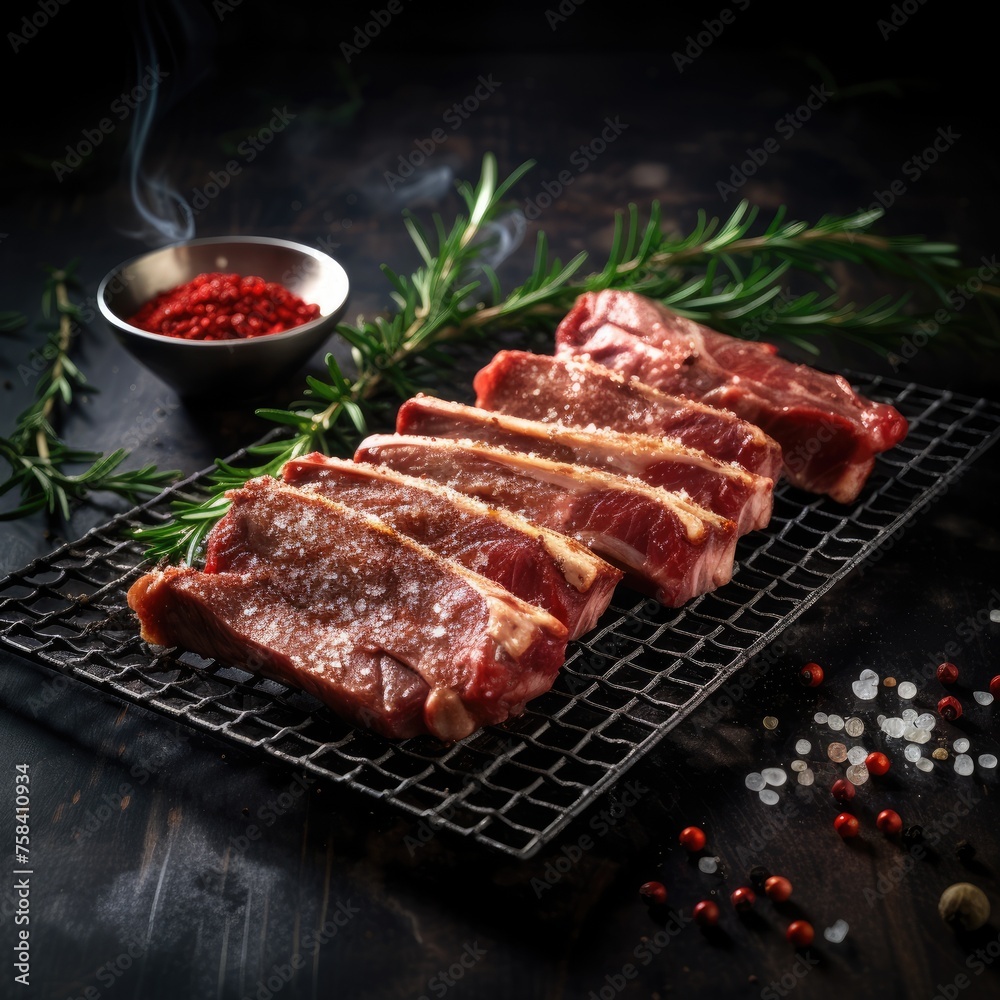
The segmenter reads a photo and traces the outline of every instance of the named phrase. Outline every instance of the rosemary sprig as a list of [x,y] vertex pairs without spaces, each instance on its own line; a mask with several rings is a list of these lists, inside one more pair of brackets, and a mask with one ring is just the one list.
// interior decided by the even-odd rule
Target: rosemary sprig
[[[836,333],[885,354],[925,319],[910,303],[914,291],[930,299],[929,312],[945,310],[949,320],[938,324],[950,339],[963,332],[1000,341],[989,303],[1000,292],[994,282],[980,280],[971,296],[978,309],[965,309],[968,299],[956,301],[955,290],[971,288],[973,271],[962,267],[955,245],[929,242],[920,237],[882,237],[868,231],[881,215],[879,211],[824,217],[813,225],[791,220],[780,209],[761,232],[753,232],[759,211],[742,202],[726,221],[701,215],[689,234],[673,237],[664,231],[660,209],[655,203],[645,223],[634,204],[617,216],[613,243],[604,268],[579,277],[587,258],[583,252],[565,264],[551,256],[544,232],[538,234],[532,271],[520,285],[505,293],[495,272],[481,260],[489,225],[506,207],[503,198],[533,164],[525,163],[500,183],[494,156],[486,155],[478,185],[457,185],[466,209],[449,228],[435,215],[433,239],[413,216],[404,216],[405,225],[424,263],[410,277],[383,267],[396,309],[390,314],[339,326],[337,331],[351,346],[355,372],[349,380],[332,355],[327,355],[328,381],[309,377],[305,397],[288,409],[261,409],[258,414],[288,429],[285,437],[248,449],[260,464],[234,467],[219,460],[205,492],[175,502],[171,521],[134,531],[151,557],[197,561],[204,538],[229,505],[224,493],[256,476],[277,474],[286,460],[313,450],[345,449],[366,432],[379,401],[388,395],[402,400],[419,389],[430,365],[446,366],[449,358],[439,349],[449,341],[479,339],[510,329],[551,328],[582,292],[610,289],[630,290],[658,299],[683,315],[735,336],[790,340],[815,352],[815,335]],[[839,300],[833,267],[855,266],[910,283],[914,289],[860,306]],[[791,279],[817,286],[792,294]]]
[[[814,225],[788,220],[782,206],[761,234],[751,234],[759,211],[743,201],[725,223],[699,212],[697,225],[687,237],[672,240],[661,233],[658,209],[655,205],[638,251],[631,253],[639,227],[634,207],[630,207],[628,244],[620,257],[622,217],[618,218],[615,246],[604,270],[585,285],[587,289],[626,288],[657,299],[683,315],[735,336],[789,340],[816,354],[818,346],[803,334],[845,336],[880,354],[886,354],[905,337],[918,331],[931,314],[944,307],[949,341],[970,335],[980,341],[997,341],[997,323],[990,303],[1000,295],[1000,285],[961,265],[956,244],[930,242],[919,236],[885,237],[867,231],[883,214],[877,209],[846,216],[824,216]],[[907,281],[926,296],[927,316],[908,308],[911,292],[895,297],[887,295],[863,306],[841,300],[831,264],[857,267]],[[811,279],[819,287],[792,295],[787,285],[794,272],[799,279]],[[967,312],[963,307],[974,298],[977,308]]]
[[[39,375],[34,401],[17,418],[11,435],[0,438],[0,455],[10,466],[10,474],[0,485],[0,497],[18,489],[20,501],[11,509],[0,512],[0,519],[9,520],[44,510],[68,520],[71,514],[71,504],[82,501],[93,492],[110,492],[134,502],[162,491],[180,473],[159,471],[152,465],[129,471],[119,470],[128,453],[121,448],[107,455],[70,447],[55,430],[55,417],[58,405],[71,406],[77,389],[93,390],[69,354],[76,322],[80,320],[79,309],[70,301],[68,288],[76,283],[74,263],[65,269],[50,269],[42,300],[43,316],[58,315],[58,327],[50,335],[42,354],[50,363]],[[76,474],[65,471],[68,466],[90,465]]]

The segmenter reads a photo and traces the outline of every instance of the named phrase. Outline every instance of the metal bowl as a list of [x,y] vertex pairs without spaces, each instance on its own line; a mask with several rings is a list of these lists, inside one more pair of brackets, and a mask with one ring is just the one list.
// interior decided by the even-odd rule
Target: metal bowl
[[[98,290],[98,306],[118,341],[145,367],[184,396],[226,399],[257,396],[294,375],[327,340],[345,310],[350,284],[342,265],[322,251],[287,240],[263,237],[221,237],[189,240],[154,250],[120,264],[103,279]],[[159,293],[184,284],[200,274],[218,271],[256,276],[279,283],[308,302],[317,304],[322,312],[318,318],[285,332],[238,340],[210,341],[189,340],[147,332],[129,324],[126,319]]]

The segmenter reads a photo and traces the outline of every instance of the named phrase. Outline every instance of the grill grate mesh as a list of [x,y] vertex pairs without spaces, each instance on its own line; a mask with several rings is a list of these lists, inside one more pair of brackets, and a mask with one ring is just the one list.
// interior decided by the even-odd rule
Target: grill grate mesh
[[890,379],[853,376],[852,381],[864,395],[894,403],[911,423],[905,442],[880,458],[859,502],[847,508],[779,486],[769,527],[741,539],[733,582],[678,609],[666,609],[621,587],[596,629],[570,646],[565,667],[551,691],[532,702],[524,716],[448,747],[426,738],[395,743],[349,726],[309,697],[277,683],[188,654],[151,650],[140,640],[124,594],[144,568],[141,547],[123,536],[126,526],[166,520],[171,498],[199,483],[202,473],[0,581],[0,642],[16,652],[115,695],[317,776],[340,782],[506,854],[529,858],[618,780],[672,728],[815,601],[944,490],[1000,435],[1000,404]]

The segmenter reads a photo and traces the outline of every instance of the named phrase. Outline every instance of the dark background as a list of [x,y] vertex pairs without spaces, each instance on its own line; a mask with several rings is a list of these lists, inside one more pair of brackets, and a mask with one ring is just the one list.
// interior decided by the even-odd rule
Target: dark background
[[[417,852],[406,848],[417,824],[332,784],[308,788],[248,851],[234,848],[247,819],[297,785],[284,769],[72,682],[52,686],[50,672],[4,652],[0,702],[3,764],[32,763],[35,858],[33,988],[22,991],[0,968],[0,996],[253,997],[342,903],[360,910],[276,995],[291,997],[401,998],[442,995],[440,973],[479,948],[486,953],[446,994],[456,999],[712,996],[901,997],[996,996],[1000,961],[973,975],[969,956],[998,940],[996,776],[978,770],[965,812],[949,764],[923,784],[902,765],[883,794],[911,823],[953,818],[936,848],[918,861],[870,827],[881,800],[870,786],[861,798],[865,834],[850,846],[832,834],[833,800],[803,798],[784,819],[759,807],[742,785],[745,773],[789,756],[796,737],[811,730],[812,713],[845,705],[861,668],[903,676],[958,636],[967,695],[997,672],[995,624],[960,633],[963,623],[997,603],[996,453],[990,451],[875,560],[814,605],[778,652],[744,668],[752,683],[734,705],[711,699],[629,774],[652,790],[549,891],[535,886],[621,791],[530,862],[514,862],[439,834]],[[586,0],[552,30],[544,14],[559,4],[441,7],[409,3],[346,65],[341,49],[383,4],[163,4],[145,37],[137,5],[70,2],[16,52],[7,34],[0,259],[5,308],[23,311],[33,323],[0,343],[4,425],[30,398],[34,382],[18,376],[38,329],[43,268],[78,259],[84,300],[118,262],[165,240],[140,221],[128,191],[129,148],[138,118],[131,114],[61,183],[52,168],[137,80],[153,57],[167,72],[142,162],[188,200],[283,106],[296,121],[195,218],[197,234],[254,233],[330,243],[352,278],[351,312],[370,313],[388,303],[381,262],[404,271],[416,260],[399,220],[401,209],[453,211],[450,181],[476,178],[483,153],[495,151],[503,173],[532,158],[538,163],[516,192],[528,200],[615,116],[629,127],[539,222],[564,260],[581,249],[601,260],[617,208],[660,200],[668,223],[686,231],[699,212],[729,214],[717,183],[770,136],[781,148],[740,192],[766,214],[784,203],[797,219],[854,211],[905,180],[877,231],[957,242],[969,264],[997,252],[994,19],[969,5],[927,0],[885,39],[878,27],[901,3],[772,9],[753,2],[681,73],[673,58],[726,4],[644,9]],[[70,439],[102,451],[137,440],[136,458],[191,472],[257,437],[265,427],[248,404],[219,408],[189,405],[135,364],[96,322],[79,336],[75,355],[98,388],[62,428]],[[829,368],[850,366],[998,399],[996,352],[958,343],[928,348],[897,372],[887,360],[840,341],[826,342],[819,362]],[[97,497],[66,526],[40,517],[4,526],[0,568],[9,572],[102,521],[123,505]],[[419,184],[389,192],[384,177],[441,123],[447,110],[490,74],[502,85],[429,159]],[[667,917],[647,911],[636,890],[648,878],[663,878],[677,914],[711,892],[723,903],[722,934],[667,933]],[[974,939],[953,936],[934,911],[942,887],[963,878],[981,883],[995,905],[992,923]],[[727,909],[726,894],[745,879],[750,856],[795,881],[793,907],[760,906],[746,922]],[[852,926],[846,942],[795,953],[783,939],[784,923],[801,912],[823,929],[841,916]],[[726,879],[704,878],[677,849],[676,832],[690,821],[706,826]],[[775,124],[824,82],[837,95],[787,141]],[[903,167],[942,131],[960,136],[933,167],[911,181]],[[83,841],[74,831],[126,782],[130,804]],[[828,686],[811,693],[793,681],[799,665],[814,658],[828,665]],[[843,294],[863,300],[894,285],[844,270]],[[639,943],[671,940],[633,979],[621,979]],[[996,745],[995,710],[966,720],[978,746]],[[4,32],[16,32],[38,3],[7,5]],[[207,893],[198,877],[222,867],[228,879]],[[532,232],[508,264],[511,281],[531,246]],[[13,930],[9,908],[0,903],[4,953]],[[872,904],[866,891],[895,874],[899,879]],[[298,395],[299,379],[274,389],[278,400]],[[972,863],[955,854],[962,838],[977,847]],[[932,708],[940,691],[927,682],[919,702]],[[783,721],[774,734],[759,724],[770,713]]]

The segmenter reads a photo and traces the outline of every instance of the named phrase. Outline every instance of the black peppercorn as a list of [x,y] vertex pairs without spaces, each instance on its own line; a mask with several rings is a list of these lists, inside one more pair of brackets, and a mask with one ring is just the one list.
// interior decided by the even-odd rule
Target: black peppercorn
[[964,863],[968,863],[975,855],[976,851],[974,846],[967,840],[963,839],[958,842],[955,847],[955,855]]
[[922,842],[923,840],[923,828],[917,825],[905,828],[902,834],[902,842],[905,847],[910,848]]
[[760,865],[755,865],[749,871],[748,875],[752,888],[759,893],[764,891],[764,884],[771,874],[767,869]]

